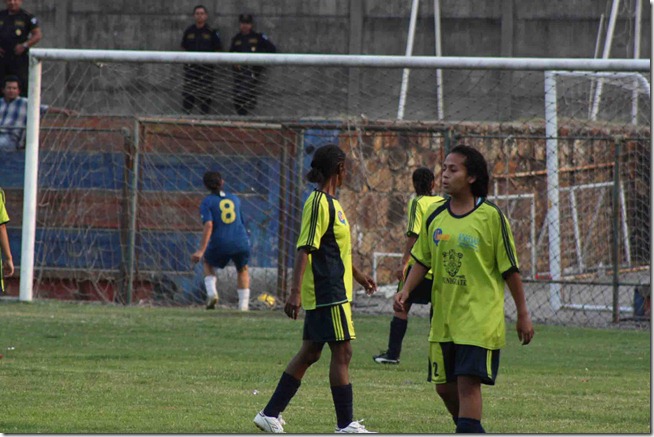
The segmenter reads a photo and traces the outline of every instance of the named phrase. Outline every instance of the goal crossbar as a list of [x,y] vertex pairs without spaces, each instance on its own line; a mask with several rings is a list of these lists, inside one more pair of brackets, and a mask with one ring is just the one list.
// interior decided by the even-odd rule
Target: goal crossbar
[[267,65],[285,65],[353,67],[416,68],[481,69],[544,70],[626,71],[648,72],[651,68],[649,59],[603,59],[581,58],[570,59],[558,58],[525,58],[404,56],[313,54],[285,54],[199,53],[164,51],[96,50],[68,49],[35,49],[30,49],[30,58],[34,60],[108,62],[179,63],[234,64]]

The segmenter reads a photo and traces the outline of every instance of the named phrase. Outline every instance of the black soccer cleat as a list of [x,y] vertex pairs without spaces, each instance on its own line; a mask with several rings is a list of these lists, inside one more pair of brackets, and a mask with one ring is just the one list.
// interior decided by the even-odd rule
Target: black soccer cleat
[[381,354],[373,356],[373,360],[377,363],[382,364],[399,364],[400,362],[399,358],[393,358],[389,356],[387,352],[382,352]]

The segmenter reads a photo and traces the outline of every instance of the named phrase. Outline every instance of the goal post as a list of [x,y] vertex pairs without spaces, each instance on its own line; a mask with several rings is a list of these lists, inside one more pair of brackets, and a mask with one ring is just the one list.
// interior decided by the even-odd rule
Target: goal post
[[[409,171],[426,164],[439,176],[441,160],[457,141],[464,141],[483,151],[495,176],[504,182],[497,199],[523,202],[527,210],[518,229],[527,234],[519,250],[530,272],[550,272],[553,299],[560,295],[564,267],[562,254],[574,249],[575,239],[560,234],[574,221],[558,214],[562,188],[609,181],[603,166],[610,165],[610,140],[624,134],[629,142],[627,165],[638,166],[650,122],[635,126],[619,114],[621,106],[601,107],[595,121],[588,120],[588,79],[601,78],[605,84],[603,102],[612,102],[620,92],[631,108],[632,93],[605,89],[616,83],[638,83],[645,96],[650,72],[650,60],[604,59],[491,58],[408,56],[207,53],[47,49],[30,50],[30,82],[23,185],[9,195],[22,195],[19,300],[32,301],[39,228],[50,225],[46,218],[38,221],[41,143],[46,138],[50,166],[77,165],[86,152],[99,154],[83,164],[95,172],[102,159],[120,165],[105,174],[122,182],[108,181],[102,193],[85,192],[88,184],[76,185],[74,194],[96,206],[112,193],[111,204],[102,211],[124,210],[130,221],[119,238],[115,217],[108,232],[97,232],[87,240],[119,245],[109,253],[79,248],[79,256],[95,256],[99,261],[79,262],[79,268],[117,271],[121,262],[131,265],[127,279],[129,295],[136,277],[150,271],[153,255],[144,260],[144,250],[170,250],[156,256],[171,258],[193,245],[201,167],[209,164],[224,165],[253,218],[252,237],[258,248],[257,268],[276,270],[277,289],[283,288],[301,212],[301,203],[309,187],[302,179],[314,150],[322,144],[338,143],[352,159],[343,202],[352,222],[353,252],[369,271],[374,252],[393,253],[402,248],[397,243],[402,231],[406,202],[412,192]],[[128,128],[138,154],[131,156],[122,146],[99,150],[73,142],[95,141],[99,131],[68,144],[65,133],[47,136],[46,129],[40,129],[42,90],[48,95],[47,104],[60,97],[88,117],[124,117],[113,124],[112,129]],[[181,63],[209,64],[216,67],[216,100],[221,105],[213,115],[184,115],[170,101],[181,89]],[[230,114],[231,66],[263,66],[273,72],[258,104],[263,108],[256,115],[241,117]],[[60,214],[54,202],[47,207],[59,226],[69,226],[82,240],[98,220],[87,217],[75,223]],[[644,177],[624,181],[627,209],[637,201],[637,220],[644,220],[644,206],[628,187],[636,187],[642,193]],[[447,117],[439,121],[433,80],[438,70],[443,74],[443,99],[449,100]],[[627,249],[642,254],[632,265],[644,263],[643,234],[630,223]],[[414,70],[406,96],[403,121],[396,118],[403,69]],[[547,229],[549,257],[537,256],[534,229]],[[515,105],[510,120],[496,118],[499,102],[512,101],[503,94],[510,91]],[[98,129],[97,119],[54,123],[68,129]],[[153,229],[140,229],[151,224],[153,211],[174,215]],[[59,258],[48,267],[57,270],[68,263],[66,248],[56,248]],[[179,262],[166,271],[192,278],[193,272]],[[585,80],[583,94],[562,84],[561,80]],[[596,150],[597,167],[583,163],[584,150]],[[511,71],[511,90],[497,86],[502,72]],[[572,109],[549,114],[547,105],[561,106],[561,95]],[[640,98],[639,119],[644,120],[652,108]],[[65,185],[57,185],[50,197],[64,197]],[[603,217],[593,232],[610,232]],[[574,220],[583,223],[590,213],[582,208]],[[149,190],[155,178],[162,178],[163,188]],[[179,130],[175,131],[163,128],[166,117]],[[159,148],[151,134],[166,135]],[[130,199],[119,196],[121,190],[133,189]],[[179,203],[166,210],[165,201],[170,198]],[[166,232],[177,239],[166,248]],[[272,133],[265,125],[275,124],[281,134]],[[510,137],[517,139],[511,149],[503,140]],[[380,265],[379,280],[383,281],[388,272]],[[255,172],[251,175],[238,174],[246,166]],[[80,216],[87,213],[78,203],[74,205]],[[63,91],[57,89],[56,81],[64,81]],[[148,125],[149,133],[141,135],[142,126]],[[222,130],[215,127],[219,122],[229,125]],[[521,199],[521,193],[534,193],[532,197]],[[632,221],[636,215],[620,212]],[[256,189],[266,192],[255,199]],[[560,94],[549,92],[555,84]],[[42,241],[60,238],[53,234]]]

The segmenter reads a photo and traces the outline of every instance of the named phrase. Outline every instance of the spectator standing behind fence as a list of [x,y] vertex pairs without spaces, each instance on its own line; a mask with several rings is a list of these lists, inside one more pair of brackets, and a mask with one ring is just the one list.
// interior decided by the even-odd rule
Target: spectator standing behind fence
[[[28,99],[20,96],[19,78],[15,76],[8,76],[4,78],[2,91],[3,97],[0,101],[0,153],[17,151],[19,149],[24,148],[25,135],[25,131],[27,120],[27,109]],[[62,108],[50,107],[46,105],[41,105],[40,110],[42,116],[47,112],[54,113],[63,113],[67,115],[73,114],[75,112]]]
[[16,75],[20,82],[21,91],[20,95],[26,98],[28,90],[29,49],[37,44],[42,39],[42,34],[37,18],[21,8],[23,0],[5,0],[6,6],[5,10],[0,11],[0,78],[10,75]]
[[434,315],[431,320],[428,380],[436,383],[436,390],[456,423],[456,433],[483,433],[481,384],[494,385],[499,366],[500,350],[505,344],[504,297],[504,284],[508,286],[517,311],[516,330],[519,338],[525,346],[533,339],[534,331],[526,302],[512,233],[508,220],[498,207],[487,200],[489,177],[487,164],[482,154],[471,146],[458,145],[446,156],[442,171],[442,189],[451,196],[447,201],[435,203],[425,212],[425,219],[411,253],[417,262],[410,271],[401,292],[394,296],[394,310],[403,309],[411,293],[431,268],[433,272],[432,306]]
[[4,281],[4,276],[9,277],[13,275],[14,271],[14,267],[13,260],[9,244],[8,233],[7,235],[6,225],[10,220],[5,207],[5,196],[4,192],[0,187],[0,294],[5,292]]
[[[238,115],[248,115],[256,106],[261,78],[265,68],[261,66],[252,66],[234,65],[234,107]],[[231,39],[230,52],[251,53],[275,53],[277,50],[274,44],[270,41],[266,35],[262,33],[258,33],[253,30],[253,17],[249,14],[241,14],[239,17],[239,24],[240,32]]]
[[[399,282],[397,292],[401,291],[405,279],[408,275],[415,261],[410,255],[412,247],[417,239],[423,223],[424,214],[430,205],[436,202],[445,200],[440,196],[432,195],[435,184],[435,176],[431,170],[422,166],[413,172],[412,180],[416,196],[408,202],[408,220],[404,250],[397,273]],[[433,276],[430,269],[417,288],[412,291],[409,299],[405,302],[403,311],[395,311],[390,324],[390,330],[387,350],[378,355],[373,356],[374,361],[381,364],[399,364],[402,344],[408,325],[408,314],[412,304],[431,304],[432,280]]]
[[[199,105],[203,115],[209,113],[214,91],[214,79],[215,67],[210,64],[184,64],[184,81],[182,93],[184,111],[189,115],[195,105]],[[193,12],[195,23],[187,28],[184,32],[181,45],[184,50],[194,52],[213,52],[222,51],[222,45],[218,31],[213,29],[207,24],[208,12],[205,6],[197,5]]]
[[250,246],[249,239],[241,211],[241,200],[234,194],[223,191],[224,180],[218,171],[207,171],[203,177],[203,182],[210,194],[204,198],[200,206],[200,213],[203,226],[203,233],[199,250],[191,255],[191,262],[196,263],[202,260],[205,276],[204,280],[207,293],[207,309],[214,309],[218,299],[215,270],[224,268],[231,259],[235,264],[237,271],[237,290],[239,301],[239,310],[248,312],[250,295],[248,265],[250,254]]

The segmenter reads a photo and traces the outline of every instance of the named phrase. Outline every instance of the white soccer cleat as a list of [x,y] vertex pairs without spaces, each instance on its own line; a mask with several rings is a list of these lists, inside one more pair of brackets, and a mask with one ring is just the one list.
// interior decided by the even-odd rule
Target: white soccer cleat
[[206,309],[215,309],[215,307],[218,301],[218,295],[208,296],[206,303]]
[[336,433],[375,433],[377,432],[367,430],[364,425],[361,424],[362,420],[358,421],[355,421],[351,422],[348,426],[344,428],[340,428],[336,427]]
[[254,420],[254,424],[260,429],[265,432],[272,433],[284,433],[283,425],[286,422],[281,418],[281,414],[278,418],[273,417],[265,416],[262,411],[255,416]]

